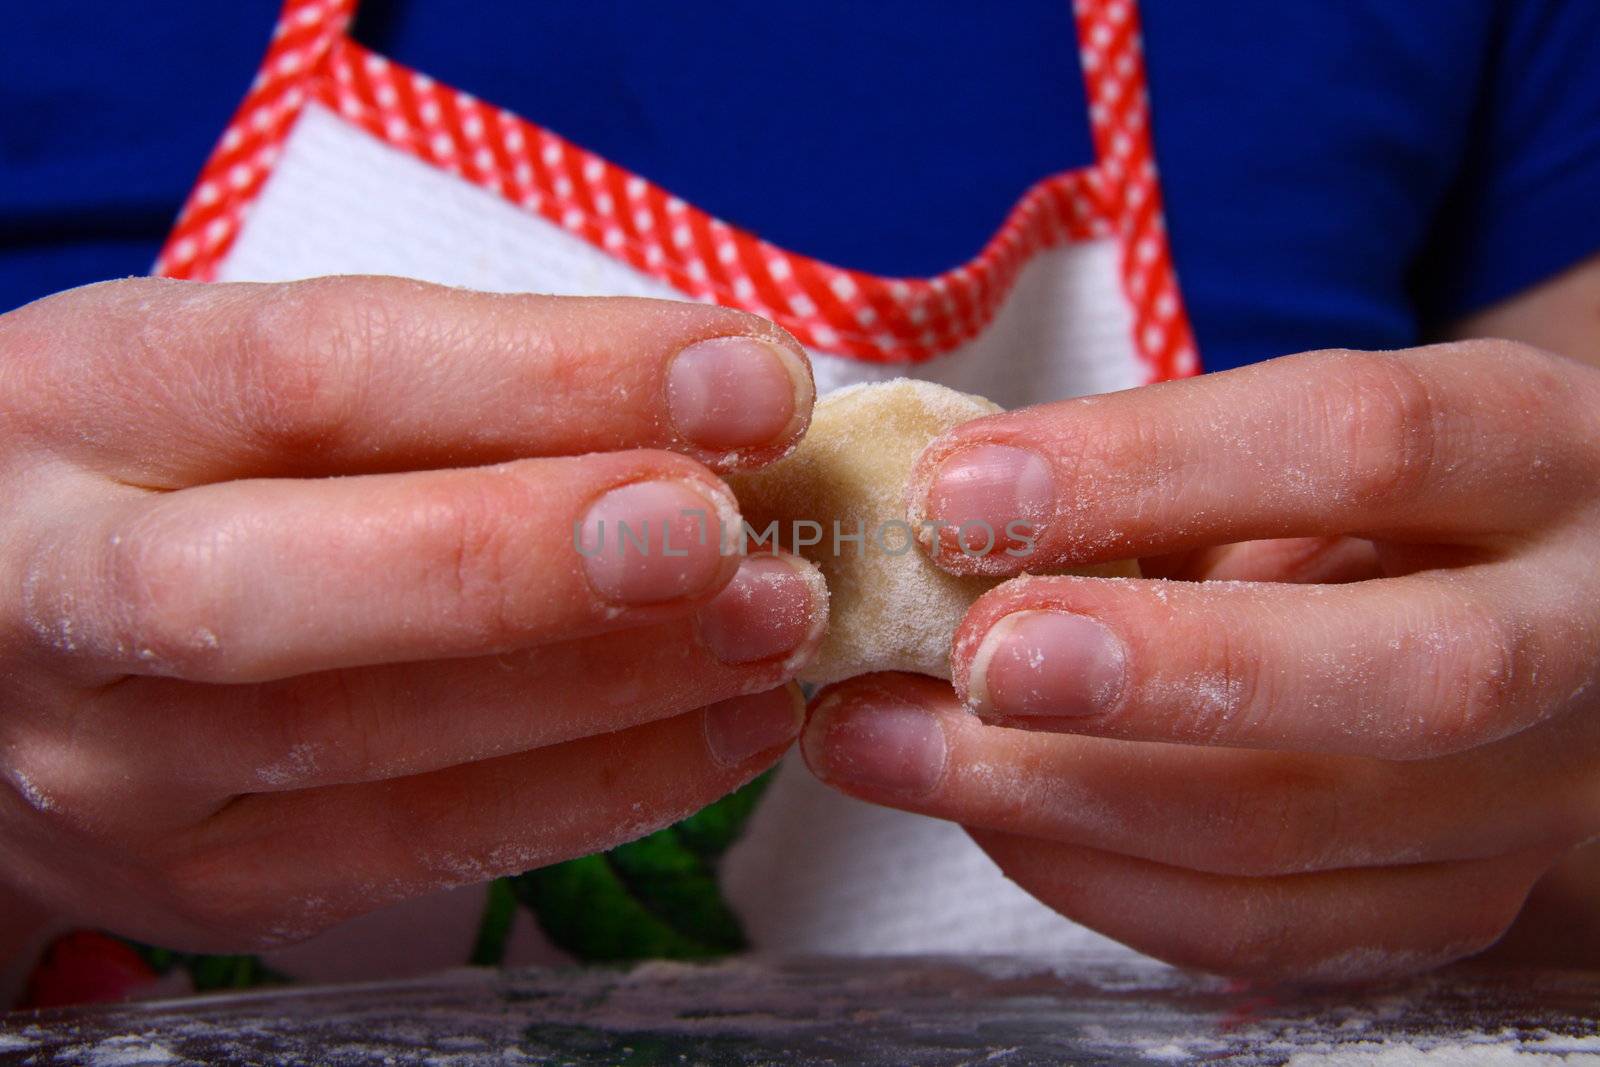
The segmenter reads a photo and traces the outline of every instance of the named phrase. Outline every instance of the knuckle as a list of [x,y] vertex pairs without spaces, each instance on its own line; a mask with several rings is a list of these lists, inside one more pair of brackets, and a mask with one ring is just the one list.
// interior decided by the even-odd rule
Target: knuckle
[[217,874],[214,862],[204,858],[187,857],[159,864],[154,876],[154,890],[166,903],[166,908],[187,926],[233,938],[247,938],[256,921],[256,905],[246,897],[239,885],[231,885]]
[[100,608],[111,621],[109,655],[120,662],[132,660],[181,673],[201,672],[218,656],[224,619],[217,585],[224,580],[215,563],[224,555],[225,530],[196,531],[180,516],[158,509],[141,517],[121,532],[109,536],[105,549],[105,603]]
[[1434,470],[1441,415],[1434,392],[1424,374],[1402,357],[1375,353],[1351,353],[1343,357],[1339,378],[1324,388],[1322,417],[1328,421],[1340,454],[1348,457],[1343,491],[1356,505],[1375,510],[1407,501],[1429,482]]
[[1463,710],[1461,717],[1465,739],[1477,743],[1484,743],[1503,736],[1517,725],[1516,706],[1519,687],[1519,665],[1527,660],[1526,641],[1516,629],[1499,620],[1487,618],[1466,631],[1471,636],[1475,628],[1478,635],[1464,654],[1461,676],[1459,703]]
[[1241,729],[1249,730],[1248,718],[1280,705],[1272,691],[1272,676],[1262,671],[1256,646],[1233,635],[1228,619],[1217,618],[1193,632],[1203,645],[1194,670],[1182,682],[1146,689],[1141,699],[1123,702],[1125,706],[1112,714],[1124,716],[1131,722],[1152,708],[1169,719],[1174,738],[1200,743],[1224,743]]
[[525,506],[518,491],[485,479],[474,478],[464,487],[455,487],[425,521],[433,527],[428,533],[433,545],[434,571],[447,612],[476,637],[492,640],[513,634],[517,624],[511,600],[528,557],[524,545],[521,552],[508,517],[519,514]]
[[267,448],[312,452],[335,445],[353,418],[368,386],[372,354],[391,327],[385,301],[377,291],[368,299],[335,279],[315,279],[276,286],[250,305],[235,329],[234,372],[244,429]]
[[34,693],[28,693],[29,710],[0,733],[0,822],[35,823],[35,828],[53,839],[65,831],[75,840],[111,847],[142,827],[137,815],[140,800],[150,794],[150,785],[137,760],[124,759],[115,741],[104,736],[94,698],[77,695]]
[[[1109,509],[1115,501],[1148,492],[1150,486],[1172,487],[1181,475],[1186,451],[1176,440],[1172,421],[1134,405],[1111,413],[1090,409],[1079,417],[1060,419],[1052,429],[1052,452],[1065,460],[1054,465],[1059,480],[1059,499],[1097,503]],[[1146,536],[1161,520],[1161,509],[1139,508],[1118,515],[1124,537]],[[1073,526],[1094,527],[1094,523],[1080,523]]]
[[54,761],[41,757],[35,746],[14,746],[1,775],[18,803],[26,810],[47,818],[72,820],[73,815],[79,808],[69,788],[58,781]]
[[[302,789],[331,779],[364,781],[384,776],[382,753],[386,750],[384,731],[398,717],[370,715],[372,703],[363,700],[347,670],[331,670],[271,683],[259,688],[260,725],[272,731],[270,737],[258,739],[254,731],[240,739],[247,749],[243,765],[254,767],[257,781],[266,790]],[[263,761],[259,754],[264,750],[270,753]]]
[[[1525,457],[1526,495],[1534,512],[1523,519],[1526,524],[1577,506],[1592,505],[1600,469],[1600,368],[1513,340],[1489,339],[1475,342],[1487,355],[1494,375],[1482,390],[1483,402],[1495,404],[1503,419],[1509,419],[1520,450],[1517,454]],[[1590,491],[1572,492],[1578,486]]]
[[1428,713],[1420,718],[1426,724],[1415,755],[1436,756],[1471,748],[1502,738],[1522,725],[1518,707],[1523,675],[1535,669],[1531,662],[1535,654],[1527,633],[1474,598],[1463,598],[1448,610],[1448,625],[1441,625],[1432,640],[1448,643],[1444,654],[1428,665],[1432,686],[1427,698]]
[[22,624],[34,640],[34,651],[47,658],[70,658],[80,653],[84,642],[85,612],[92,607],[84,593],[71,578],[66,563],[70,557],[69,546],[56,537],[46,537],[19,552],[16,569],[20,595],[18,599]]
[[240,873],[253,868],[236,845],[211,844],[194,847],[188,852],[173,852],[159,859],[149,874],[151,899],[161,901],[166,912],[205,940],[236,950],[257,950],[301,941],[347,917],[333,911],[321,897],[295,895]]
[[186,860],[169,864],[157,873],[156,890],[166,902],[167,910],[186,926],[236,946],[261,944],[279,924],[268,899],[241,881],[220,876],[208,861]]

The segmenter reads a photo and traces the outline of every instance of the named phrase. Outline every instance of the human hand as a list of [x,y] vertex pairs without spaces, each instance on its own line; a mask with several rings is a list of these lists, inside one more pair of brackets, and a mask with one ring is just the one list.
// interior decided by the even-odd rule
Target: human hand
[[[792,558],[738,559],[696,533],[719,516],[736,522],[736,501],[711,470],[760,464],[790,448],[808,422],[813,390],[803,350],[768,322],[730,310],[657,301],[478,294],[387,278],[342,278],[278,285],[207,285],[139,279],[72,290],[0,317],[0,480],[7,504],[0,540],[1,601],[0,890],[48,904],[60,917],[187,950],[238,950],[302,937],[343,918],[442,885],[482,880],[605,848],[676,820],[743,783],[774,762],[799,729],[799,692],[786,683],[818,639],[826,598],[814,569]],[[618,550],[617,520],[672,534],[672,551]]]
[[934,557],[955,573],[1014,574],[1025,568],[1143,556],[1147,572],[1193,581],[1023,577],[993,589],[968,614],[951,653],[955,688],[922,677],[874,674],[820,693],[802,744],[810,766],[824,781],[869,800],[961,822],[1007,875],[1064,915],[1165,960],[1238,975],[1311,981],[1365,979],[1423,969],[1480,951],[1507,929],[1536,880],[1573,846],[1600,833],[1600,604],[1600,371],[1509,342],[1471,341],[1387,354],[1316,352],[1212,376],[1002,414],[960,426],[928,447],[917,467],[927,516],[951,521],[1037,519],[1035,555],[967,557],[947,531]]

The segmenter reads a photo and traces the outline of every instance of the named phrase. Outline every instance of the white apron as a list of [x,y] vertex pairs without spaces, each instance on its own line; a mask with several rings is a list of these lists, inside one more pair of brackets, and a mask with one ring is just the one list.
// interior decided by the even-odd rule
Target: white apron
[[[976,259],[933,278],[891,278],[838,267],[771,245],[517,115],[472,98],[366,49],[345,35],[356,0],[288,0],[257,78],[206,166],[157,262],[156,273],[181,279],[265,281],[344,273],[395,274],[484,290],[687,298],[741,308],[780,322],[808,347],[820,390],[906,374],[938,381],[1011,407],[1193,374],[1199,362],[1169,253],[1151,141],[1137,8],[1133,0],[1077,0],[1074,7],[1097,162],[1036,183]],[[1017,890],[954,825],[856,802],[822,788],[793,756],[783,766],[723,868],[724,891],[758,950],[835,953],[1057,951],[1098,940]],[[482,903],[482,890],[458,890],[372,915],[266,960],[298,977],[340,978],[431,969],[463,962]],[[551,959],[555,951],[521,913],[508,961]]]

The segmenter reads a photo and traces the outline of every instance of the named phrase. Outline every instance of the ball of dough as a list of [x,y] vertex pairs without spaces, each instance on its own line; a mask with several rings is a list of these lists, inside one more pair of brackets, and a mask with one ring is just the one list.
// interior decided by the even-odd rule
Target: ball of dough
[[[823,684],[874,671],[897,670],[950,678],[948,656],[954,632],[970,604],[1001,579],[951,576],[934,567],[913,539],[906,521],[908,483],[915,459],[931,440],[961,423],[1002,410],[992,402],[928,382],[898,379],[839,390],[818,401],[809,431],[793,453],[761,470],[728,476],[748,525],[758,532],[777,521],[781,547],[790,550],[817,531],[796,521],[820,526],[820,542],[797,550],[821,569],[830,593],[830,621],[816,660],[799,675],[802,681]],[[1058,573],[1137,576],[1137,565],[1130,562],[1087,567]],[[862,542],[834,538],[835,529],[847,536],[865,532]]]

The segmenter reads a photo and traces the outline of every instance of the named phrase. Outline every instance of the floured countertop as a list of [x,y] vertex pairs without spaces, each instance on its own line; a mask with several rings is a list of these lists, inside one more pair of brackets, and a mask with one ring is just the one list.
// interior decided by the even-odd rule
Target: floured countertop
[[456,971],[426,980],[206,997],[164,1002],[0,1016],[0,1063],[102,1065],[221,1063],[543,1064],[886,1065],[1163,1064],[1193,1062],[1306,1067],[1600,1063],[1600,973],[1509,971],[1464,967],[1357,993],[1253,990],[1132,957],[1063,960],[927,958],[737,961],[706,965],[651,963],[628,969],[596,968]]

